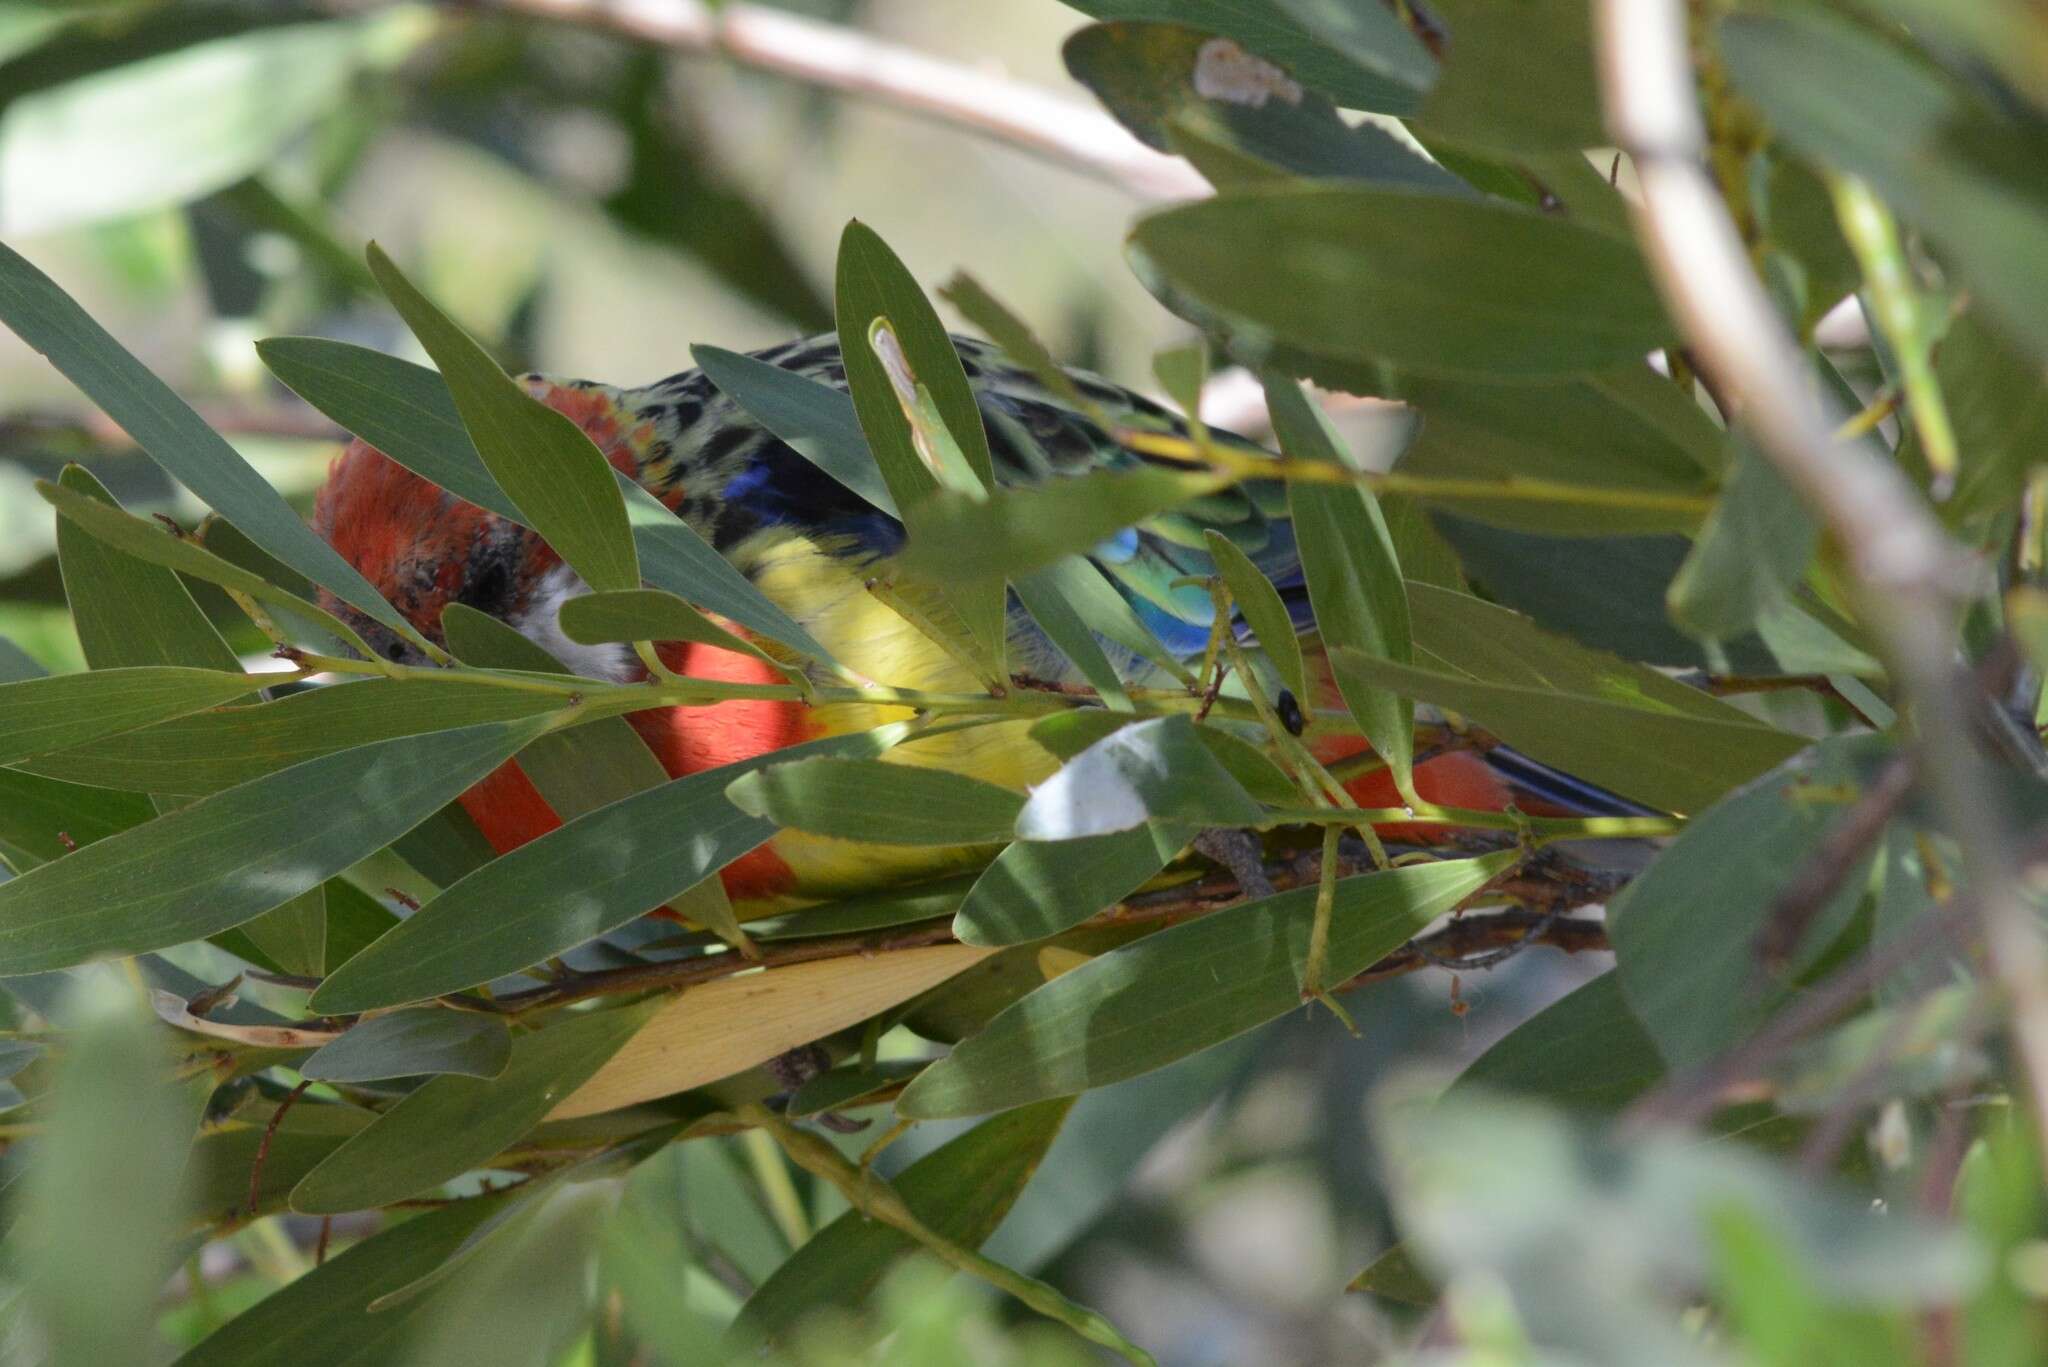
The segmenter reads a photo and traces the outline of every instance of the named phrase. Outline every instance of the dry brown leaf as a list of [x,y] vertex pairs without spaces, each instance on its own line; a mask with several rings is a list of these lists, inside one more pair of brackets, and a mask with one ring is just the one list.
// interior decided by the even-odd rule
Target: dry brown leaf
[[724,1078],[880,1012],[959,973],[995,951],[966,945],[942,945],[896,951],[874,957],[837,958],[739,974],[687,989],[626,1044],[593,1077],[552,1112],[550,1120],[575,1118],[663,1097]]

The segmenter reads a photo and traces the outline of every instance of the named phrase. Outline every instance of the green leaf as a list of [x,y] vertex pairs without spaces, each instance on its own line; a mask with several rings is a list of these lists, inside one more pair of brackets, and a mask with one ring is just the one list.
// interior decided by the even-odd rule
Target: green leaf
[[158,465],[235,525],[268,553],[419,646],[427,644],[358,572],[318,537],[258,472],[44,274],[11,249],[0,244],[0,319],[38,351],[125,430]]
[[0,977],[67,967],[95,957],[138,953],[202,937],[242,923],[307,891],[387,844],[516,752],[544,723],[530,722],[475,727],[365,746],[309,761],[194,803],[47,864],[0,886]]
[[1198,826],[1246,826],[1261,820],[1261,807],[1199,740],[1194,724],[1183,714],[1126,725],[1084,750],[1033,791],[1014,820],[1017,837],[1026,841],[1061,841],[1134,829],[1152,821]]
[[363,1020],[298,1065],[302,1076],[325,1082],[354,1083],[433,1074],[454,1074],[489,1079],[503,1073],[511,1052],[511,1037],[502,1019],[474,1012],[435,1008],[417,1008],[397,1011]]
[[1892,746],[1887,737],[1869,735],[1826,740],[1802,758],[1697,815],[1675,841],[1609,905],[1610,935],[1616,951],[1618,978],[1635,1015],[1674,1069],[1703,1063],[1747,1036],[1783,1007],[1792,983],[1842,931],[1863,893],[1864,874],[1853,871],[1814,917],[1782,969],[1773,975],[1759,964],[1758,935],[1773,914],[1789,871],[1801,869],[1846,812]]
[[[1350,651],[1402,664],[1413,660],[1409,605],[1390,533],[1372,493],[1361,487],[1294,482],[1288,486],[1289,507],[1317,628],[1343,701],[1389,769],[1400,793],[1412,791],[1414,704],[1350,668]],[[1265,389],[1278,437],[1289,456],[1342,467],[1346,465],[1333,433],[1297,384],[1268,376]],[[1305,691],[1296,695],[1311,707],[1315,696]]]
[[1055,935],[1112,906],[1160,872],[1192,837],[1187,827],[1150,823],[1124,831],[1060,841],[1017,841],[1004,850],[977,879],[955,917],[954,932],[963,943],[990,946],[1021,944]]
[[[1213,724],[1194,727],[1195,737],[1239,784],[1258,801],[1278,805],[1290,805],[1300,801],[1301,791],[1261,748]],[[1127,716],[1095,709],[1074,709],[1048,715],[1031,724],[1030,738],[1064,763],[1132,721]]]
[[[992,458],[980,411],[951,338],[906,266],[874,231],[854,219],[841,235],[835,289],[839,339],[849,392],[864,435],[897,509],[907,518],[944,486],[952,498],[977,501],[995,486]],[[981,669],[991,678],[1005,677],[1005,594],[1001,586],[947,571],[927,574],[961,618]],[[949,456],[965,463],[965,470],[952,471]],[[880,347],[891,348],[893,359],[886,365]]]
[[602,453],[574,421],[532,398],[470,337],[409,282],[381,249],[372,243],[367,252],[372,273],[442,373],[484,465],[530,526],[595,590],[637,589],[641,575],[623,497]]
[[1493,600],[1530,616],[1541,628],[1571,637],[1584,645],[1653,664],[1756,675],[1844,673],[1875,678],[1883,672],[1874,658],[1850,646],[1796,606],[1788,605],[1765,614],[1756,631],[1708,648],[1673,629],[1665,612],[1665,593],[1687,553],[1688,544],[1680,537],[1560,537],[1525,534],[1441,516],[1433,523],[1452,545],[1465,568]]
[[1004,488],[983,499],[943,489],[930,495],[908,515],[909,545],[899,561],[907,573],[941,582],[1021,577],[1091,549],[1118,532],[1222,487],[1227,481],[1215,475],[1150,466],[1128,470],[1099,470],[1029,487]]
[[[558,816],[565,821],[668,781],[668,773],[625,717],[608,717],[538,738],[521,753],[520,767]],[[563,667],[556,658],[509,624],[460,603],[449,605],[442,619],[449,650],[464,663],[487,668],[548,671]]]
[[700,344],[690,352],[705,375],[756,421],[840,483],[883,512],[895,517],[898,509],[864,436],[852,398],[842,391],[776,365],[729,350]]
[[520,1139],[609,1059],[659,1009],[659,1000],[600,1011],[557,1015],[545,1028],[515,1038],[505,1068],[491,1079],[450,1074],[435,1077],[408,1095],[328,1156],[292,1190],[291,1208],[302,1213],[329,1214],[384,1205],[424,1192],[483,1164]]
[[143,666],[101,670],[0,684],[0,765],[207,709],[254,692],[261,684],[249,675],[167,666]]
[[1593,45],[1588,7],[1577,0],[1523,0],[1509,4],[1494,0],[1432,0],[1431,8],[1449,27],[1452,37],[1441,76],[1430,92],[1416,121],[1422,128],[1455,142],[1514,151],[1570,150],[1607,145],[1593,65]]
[[23,767],[53,778],[123,790],[198,796],[237,786],[301,762],[356,746],[494,722],[508,722],[559,709],[562,698],[451,678],[402,680],[372,679],[297,692],[273,702],[222,708],[185,717],[26,761]]
[[[1068,39],[1061,50],[1069,73],[1089,88],[1133,134],[1160,151],[1186,153],[1213,182],[1226,186],[1268,179],[1278,173],[1418,186],[1449,194],[1471,194],[1468,186],[1374,123],[1347,125],[1327,98],[1301,89],[1282,68],[1245,54],[1232,40],[1176,23],[1116,22],[1085,27]],[[1225,155],[1226,161],[1203,155],[1209,147]]]
[[[638,731],[625,717],[605,717],[540,738],[521,753],[520,768],[558,818],[565,822],[670,781],[668,772]],[[555,657],[508,624],[461,604],[450,604],[442,618],[450,649],[465,662],[496,668],[548,670],[562,667]],[[721,885],[708,878],[668,903],[670,909],[739,946],[745,939]],[[653,591],[688,615],[698,615],[679,599]]]
[[1664,1077],[1666,1066],[1649,1034],[1628,1006],[1619,973],[1609,971],[1564,995],[1510,1031],[1461,1072],[1452,1090],[1517,1094],[1571,1108],[1604,1113],[1617,1112]]
[[1254,189],[1153,213],[1140,221],[1131,240],[1188,296],[1210,310],[1246,320],[1286,343],[1351,362],[1387,360],[1425,373],[1513,379],[1561,377],[1639,360],[1669,339],[1670,329],[1643,265],[1631,244],[1609,234],[1505,205],[1374,188],[1287,185]]
[[65,840],[82,847],[150,820],[157,813],[148,798],[139,793],[119,792],[103,788],[64,783],[11,769],[0,769],[0,858],[17,874],[68,854]]
[[1863,177],[1900,216],[1920,227],[1942,248],[1941,257],[1986,309],[2032,346],[2037,359],[2048,355],[2048,303],[2037,286],[2037,264],[2048,251],[2048,172],[2048,137],[2036,122],[2015,119],[1979,100],[1923,57],[1859,25],[1827,13],[1793,10],[1780,14],[1733,14],[1716,25],[1715,40],[1738,91],[1759,106],[1774,130],[1802,153],[1825,166]]
[[1950,321],[1934,357],[1935,374],[1955,428],[1962,466],[1954,493],[1942,511],[1953,520],[2004,513],[2018,496],[2041,451],[2048,448],[2048,386],[2040,385],[2038,364],[1985,316],[1983,305],[1974,301]]
[[269,1367],[286,1360],[298,1367],[339,1367],[370,1360],[399,1361],[414,1337],[440,1310],[438,1298],[420,1298],[372,1315],[369,1304],[427,1275],[453,1255],[481,1222],[504,1206],[505,1196],[462,1200],[397,1224],[351,1246],[265,1297],[178,1359],[176,1367]]
[[748,655],[785,669],[754,644],[722,628],[677,595],[655,588],[581,594],[566,601],[557,614],[564,636],[579,644],[648,641],[679,641],[708,645]]
[[1410,667],[1344,650],[1345,664],[1377,683],[1456,711],[1540,760],[1642,803],[1680,813],[1698,812],[1732,788],[1763,773],[1805,746],[1806,741],[1647,668],[1607,657],[1541,631],[1524,617],[1476,599],[1410,583],[1418,664]]
[[1188,25],[1228,37],[1285,68],[1300,81],[1345,107],[1399,115],[1414,113],[1432,77],[1435,63],[1411,35],[1405,43],[1387,27],[1372,23],[1372,18],[1332,14],[1327,0],[1070,0],[1070,6],[1101,20],[1156,20]]
[[[258,353],[276,376],[316,408],[406,468],[479,507],[519,522],[521,516],[481,462],[442,377],[423,367],[367,349],[324,339],[284,337],[257,342]],[[625,474],[613,472],[624,497],[642,573],[648,583],[675,593],[814,659],[829,660],[829,654],[794,619],[763,596],[734,565]]]
[[[327,914],[323,964],[316,977],[332,971],[398,922],[398,917],[381,902],[344,879],[329,879],[324,888]],[[415,836],[435,820],[429,817],[429,822],[415,828]]]
[[[869,226],[854,218],[840,235],[840,265],[838,269],[838,313],[840,317],[840,356],[846,367],[846,385],[866,439],[897,509],[912,508],[938,488],[938,480],[914,450],[909,427],[883,364],[868,342],[868,329],[878,317],[895,321],[895,312],[902,312],[920,342],[920,350],[932,350],[933,337],[921,335],[930,304],[901,260]],[[988,443],[979,408],[974,408],[970,425]],[[952,351],[952,344],[941,327],[935,342]],[[968,441],[955,431],[955,441]]]
[[327,911],[324,887],[315,888],[243,924],[240,930],[260,953],[266,956],[282,972],[316,977],[324,973],[326,966]]
[[1052,566],[1015,579],[1011,586],[1023,607],[1047,638],[1071,660],[1109,708],[1127,713],[1134,709],[1119,673],[1063,587],[1067,579]]
[[1008,837],[1025,800],[1009,789],[947,771],[879,760],[820,757],[792,762],[776,762],[735,779],[726,789],[727,798],[739,809],[782,826],[849,840],[887,844],[947,846],[998,842]]
[[350,626],[323,609],[210,552],[194,540],[113,507],[92,496],[51,482],[38,480],[34,488],[63,517],[102,542],[137,559],[228,588],[317,624],[320,629],[367,658],[376,655]]
[[188,1217],[179,1180],[209,1087],[206,1078],[174,1080],[165,1069],[158,1032],[119,979],[98,978],[75,987],[60,1015],[70,1017],[65,1063],[52,1090],[49,1114],[10,1204],[20,1203],[20,1226],[10,1233],[10,1254],[26,1287],[16,1305],[27,1309],[48,1361],[61,1364],[142,1362],[153,1356],[157,1297],[172,1266],[180,1227]]
[[[1317,890],[1305,887],[1199,918],[1091,959],[1014,1003],[918,1078],[898,1101],[899,1114],[920,1119],[978,1114],[1096,1088],[1156,1068],[1300,1008],[1300,982]],[[1338,881],[1330,934],[1328,978],[1339,982],[1364,970],[1510,866],[1515,856],[1505,853],[1477,859],[1443,861]]]
[[1362,70],[1386,77],[1414,89],[1426,91],[1437,79],[1438,65],[1428,48],[1395,10],[1374,5],[1357,5],[1344,0],[1277,0],[1279,9],[1297,20],[1324,48],[1344,56]]
[[912,1077],[925,1066],[925,1061],[917,1059],[883,1061],[870,1068],[856,1060],[852,1063],[828,1070],[805,1083],[789,1098],[786,1113],[793,1118],[806,1117],[859,1105],[876,1092]]
[[[67,601],[87,664],[97,669],[150,665],[179,665],[223,671],[239,671],[240,663],[174,573],[118,551],[62,518],[57,525],[57,547]],[[59,475],[60,486],[113,506],[119,506],[95,477],[81,466],[69,465]]]
[[101,70],[9,100],[0,125],[0,233],[27,238],[174,205],[202,196],[268,165],[288,143],[341,101],[364,52],[366,31],[361,24],[328,22],[291,25],[215,39]]
[[458,881],[328,978],[314,996],[316,1011],[340,1014],[415,1001],[465,989],[530,966],[654,910],[774,835],[774,825],[734,808],[724,792],[736,777],[757,767],[817,755],[874,755],[903,738],[904,726],[900,724],[863,733],[827,738],[678,779],[592,811],[510,852]]
[[1735,1205],[1705,1213],[1712,1258],[1715,1304],[1724,1307],[1732,1339],[1743,1343],[1746,1356],[1768,1367],[1800,1367],[1819,1360],[1848,1363],[1909,1360],[1916,1354],[1921,1332],[1914,1318],[1900,1309],[1861,1309],[1833,1304],[1807,1276],[1791,1243],[1757,1213]]
[[1870,9],[1895,16],[1918,33],[1935,32],[1968,45],[1972,51],[1999,68],[2001,75],[2029,95],[2037,105],[2048,105],[2048,17],[2028,0],[1986,0],[1982,3],[1955,5],[1943,0],[1871,0]]
[[1421,413],[1421,427],[1398,463],[1398,473],[1440,481],[1543,482],[1584,490],[1576,498],[1563,491],[1542,500],[1492,497],[1480,490],[1430,494],[1429,506],[1502,526],[1546,534],[1695,531],[1725,462],[1723,432],[1670,383],[1638,363],[1580,379],[1544,385],[1480,383],[1405,375],[1384,390]]
[[[1050,1101],[992,1118],[912,1163],[891,1184],[912,1213],[930,1229],[953,1244],[975,1249],[988,1239],[1017,1200],[1058,1133],[1070,1102]],[[750,1297],[721,1345],[730,1354],[757,1354],[761,1348],[787,1344],[801,1321],[827,1306],[856,1311],[892,1265],[919,1247],[915,1242],[888,1226],[850,1210],[813,1235]]]
[[[1287,609],[1274,585],[1230,539],[1212,529],[1205,533],[1205,542],[1243,618],[1279,674],[1282,682],[1298,699],[1312,700],[1300,642]],[[1405,593],[1402,599],[1402,617],[1406,615]]]
[[1667,601],[1672,622],[1702,639],[1719,640],[1737,637],[1753,628],[1766,612],[1787,602],[1792,589],[1800,583],[1819,543],[1818,524],[1769,459],[1743,442],[1720,501],[1701,528],[1693,550],[1670,584]]
[[971,324],[988,336],[1009,358],[1029,371],[1048,391],[1073,410],[1096,420],[1102,408],[1082,392],[1073,378],[1023,320],[989,292],[978,280],[964,272],[957,272],[938,292]]

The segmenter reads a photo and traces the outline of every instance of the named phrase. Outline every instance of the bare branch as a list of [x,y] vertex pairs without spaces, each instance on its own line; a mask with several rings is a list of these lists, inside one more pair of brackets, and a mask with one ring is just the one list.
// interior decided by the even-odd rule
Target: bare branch
[[1972,735],[1973,685],[1959,665],[1954,636],[1960,598],[1971,589],[1973,569],[1893,462],[1833,441],[1831,420],[1807,381],[1808,365],[1769,303],[1703,160],[1706,151],[1683,0],[1600,0],[1596,7],[1598,54],[1608,129],[1635,160],[1643,198],[1636,208],[1637,229],[1663,296],[1700,360],[1773,463],[1823,520],[1850,562],[1860,609],[1913,713],[1924,745],[1924,770],[1948,825],[1963,847],[1992,967],[2011,1012],[2011,1030],[2038,1131],[2048,1134],[2048,953],[2024,893],[2013,833]]
[[471,7],[600,29],[677,51],[721,55],[741,64],[965,128],[1102,179],[1145,200],[1206,198],[1210,187],[1186,162],[1147,147],[1106,114],[1027,83],[945,61],[856,31],[753,4],[729,3],[714,8],[697,0],[470,0]]

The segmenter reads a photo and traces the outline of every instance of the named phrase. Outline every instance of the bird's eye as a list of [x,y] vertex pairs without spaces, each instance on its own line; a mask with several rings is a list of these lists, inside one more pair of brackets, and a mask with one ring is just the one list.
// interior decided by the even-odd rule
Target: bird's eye
[[385,648],[388,658],[394,662],[403,662],[405,655],[405,645],[401,642],[395,640]]

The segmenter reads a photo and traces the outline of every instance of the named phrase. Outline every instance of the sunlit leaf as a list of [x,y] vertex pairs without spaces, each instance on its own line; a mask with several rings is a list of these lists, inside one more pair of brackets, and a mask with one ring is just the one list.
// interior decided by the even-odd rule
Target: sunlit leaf
[[1129,830],[1059,841],[1019,841],[1007,847],[974,883],[954,920],[955,933],[964,943],[994,946],[1024,943],[1056,934],[1115,904],[1163,869],[1192,836],[1188,828],[1150,823]]
[[1259,821],[1262,809],[1198,739],[1194,725],[1184,716],[1176,715],[1127,725],[1088,747],[1032,792],[1015,821],[1016,833],[1023,840],[1059,841],[1129,830],[1155,820],[1191,826],[1243,826]]

